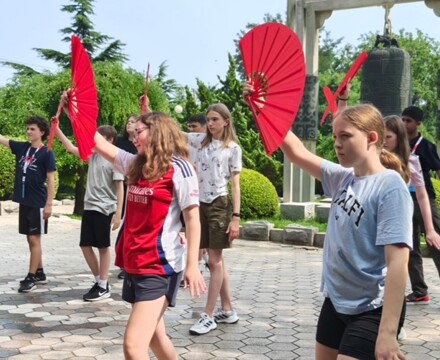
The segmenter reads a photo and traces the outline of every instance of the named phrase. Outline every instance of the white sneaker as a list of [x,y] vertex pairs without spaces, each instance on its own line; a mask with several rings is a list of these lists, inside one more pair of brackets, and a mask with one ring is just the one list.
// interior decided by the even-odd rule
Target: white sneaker
[[192,326],[189,331],[190,334],[195,335],[200,335],[205,334],[217,328],[217,325],[213,318],[211,317],[207,314],[203,312],[202,312],[200,316],[200,318],[197,323]]
[[221,323],[234,324],[238,322],[239,318],[235,310],[227,311],[223,311],[222,309],[218,309],[217,312],[214,313],[213,317],[216,323]]
[[406,331],[404,327],[401,327],[401,328],[398,334],[397,339],[397,340],[402,341],[403,341],[407,339],[407,336]]

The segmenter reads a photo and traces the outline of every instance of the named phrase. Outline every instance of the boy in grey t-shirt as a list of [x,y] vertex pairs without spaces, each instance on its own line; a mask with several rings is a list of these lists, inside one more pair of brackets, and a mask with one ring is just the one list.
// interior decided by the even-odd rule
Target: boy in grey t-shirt
[[[115,230],[120,226],[123,198],[123,184],[124,176],[113,169],[113,165],[98,154],[93,154],[89,161],[87,185],[84,201],[84,211],[81,224],[80,246],[86,261],[95,278],[95,283],[92,287],[82,298],[86,301],[96,301],[110,297],[110,289],[108,284],[109,270],[111,261],[110,242],[110,229]],[[106,125],[98,127],[98,132],[107,139],[110,143],[114,143],[117,135],[116,130],[111,126]],[[57,135],[68,151],[78,156],[78,150],[58,127]],[[95,254],[93,247],[98,248],[99,260]]]

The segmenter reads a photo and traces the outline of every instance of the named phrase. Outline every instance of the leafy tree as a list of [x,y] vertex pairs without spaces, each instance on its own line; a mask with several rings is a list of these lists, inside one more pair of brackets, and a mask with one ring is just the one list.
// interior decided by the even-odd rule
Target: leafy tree
[[[0,133],[12,138],[23,137],[25,119],[32,115],[39,115],[49,120],[55,114],[58,107],[60,95],[70,84],[70,71],[64,70],[56,74],[47,73],[28,76],[16,76],[11,83],[0,89]],[[120,63],[99,63],[95,65],[95,78],[98,90],[98,99],[100,110],[98,117],[98,124],[108,124],[114,126],[122,133],[127,118],[130,113],[138,113],[140,109],[138,100],[144,89],[144,75],[131,69],[125,70]],[[54,148],[57,159],[57,165],[62,188],[75,187],[75,213],[81,214],[83,206],[85,176],[88,168],[77,158],[66,152],[58,141],[54,141]],[[164,92],[157,82],[153,80],[149,87],[149,96],[152,107],[160,111],[169,112],[168,101]],[[70,122],[63,114],[60,119],[60,126],[70,138],[73,134]]]
[[410,54],[412,75],[413,104],[420,107],[424,110],[426,119],[423,123],[424,129],[432,136],[431,140],[437,139],[436,130],[438,87],[437,76],[439,69],[440,47],[440,43],[427,35],[418,30],[415,35],[411,33],[401,30],[395,36],[399,43],[400,47],[406,50]]
[[[105,44],[114,38],[100,33],[95,30],[93,23],[90,18],[90,15],[94,15],[93,6],[94,0],[72,0],[71,4],[62,6],[61,11],[72,14],[72,25],[64,28],[59,31],[64,35],[62,41],[70,43],[72,34],[78,36],[81,40],[93,63],[104,62],[117,62],[122,63],[129,58],[121,51],[125,44],[118,40],[113,41],[100,51]],[[59,51],[51,49],[34,48],[42,58],[53,61],[64,69],[70,68],[71,57],[71,53],[63,53]],[[29,67],[21,64],[7,62],[2,63],[10,66],[16,70],[18,75],[28,76],[39,72]]]

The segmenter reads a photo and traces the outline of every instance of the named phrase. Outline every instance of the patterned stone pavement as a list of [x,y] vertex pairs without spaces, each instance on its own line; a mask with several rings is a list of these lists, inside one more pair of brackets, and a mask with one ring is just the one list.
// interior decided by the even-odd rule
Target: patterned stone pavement
[[[1,255],[0,290],[0,357],[16,360],[51,359],[123,359],[122,344],[125,324],[130,310],[129,306],[120,299],[122,281],[117,279],[118,268],[111,267],[112,298],[90,304],[82,301],[82,296],[93,284],[78,246],[79,232],[79,221],[60,214],[50,219],[49,232],[43,239],[44,261],[49,283],[28,294],[17,293],[18,282],[27,273],[28,251],[24,236],[17,234],[17,214],[0,215],[0,251]],[[167,311],[165,317],[168,331],[181,359],[197,360],[208,359],[234,359],[249,360],[272,359],[314,359],[314,334],[318,314],[322,300],[319,290],[322,253],[320,249],[308,249],[263,242],[239,241],[226,253],[235,305],[241,320],[235,325],[220,324],[216,330],[203,336],[190,336],[188,331],[203,308],[205,298],[191,300],[187,291],[181,290],[178,296],[178,306]],[[432,299],[430,305],[408,307],[406,325],[407,339],[402,342],[402,348],[408,359],[440,359],[440,282],[431,259],[425,259],[425,269]],[[72,209],[60,207],[55,213],[67,213]]]

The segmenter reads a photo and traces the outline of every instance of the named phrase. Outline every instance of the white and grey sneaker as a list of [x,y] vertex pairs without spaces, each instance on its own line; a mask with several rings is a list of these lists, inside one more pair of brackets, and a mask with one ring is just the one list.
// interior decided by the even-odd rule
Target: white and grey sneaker
[[238,322],[239,318],[235,310],[225,311],[219,308],[213,315],[213,317],[216,323],[221,323],[234,324]]
[[202,312],[199,319],[196,324],[195,324],[190,328],[189,333],[193,335],[202,335],[207,333],[217,328],[217,325],[213,318],[211,317],[207,314],[203,312]]

